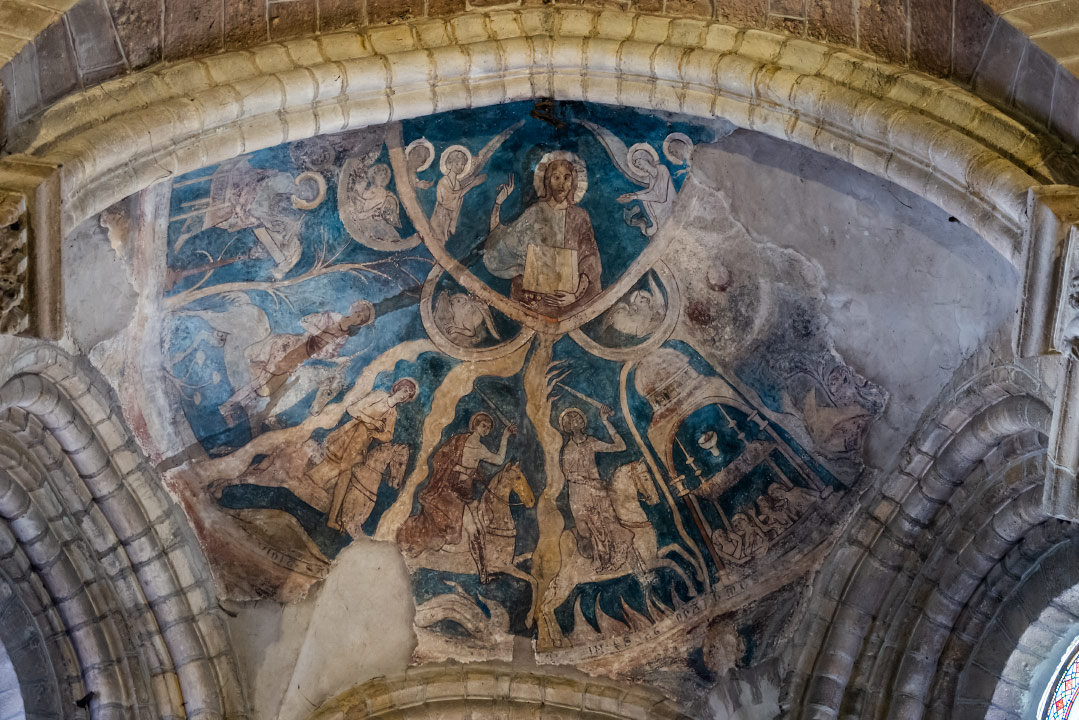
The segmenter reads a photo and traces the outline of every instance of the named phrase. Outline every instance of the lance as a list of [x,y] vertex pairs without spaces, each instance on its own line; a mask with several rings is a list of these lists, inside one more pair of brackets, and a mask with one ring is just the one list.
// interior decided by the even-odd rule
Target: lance
[[[718,569],[723,570],[725,565],[713,544],[709,533],[704,523],[696,497],[692,492],[687,491],[683,496],[687,503],[691,516],[701,535],[703,541]],[[700,472],[696,467],[694,460],[686,450],[676,434],[675,441],[699,479],[701,477]],[[682,475],[677,479],[685,479]]]

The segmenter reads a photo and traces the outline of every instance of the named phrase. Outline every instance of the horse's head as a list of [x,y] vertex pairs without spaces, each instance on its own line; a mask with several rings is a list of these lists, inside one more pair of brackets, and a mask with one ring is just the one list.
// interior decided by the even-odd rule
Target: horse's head
[[651,474],[644,460],[638,460],[633,463],[632,475],[635,486],[639,494],[644,497],[647,504],[653,505],[659,502],[659,497],[656,485],[653,481]]
[[525,476],[521,470],[519,463],[513,463],[506,467],[506,472],[510,472],[511,487],[512,491],[516,493],[524,506],[530,508],[535,505],[535,496]]

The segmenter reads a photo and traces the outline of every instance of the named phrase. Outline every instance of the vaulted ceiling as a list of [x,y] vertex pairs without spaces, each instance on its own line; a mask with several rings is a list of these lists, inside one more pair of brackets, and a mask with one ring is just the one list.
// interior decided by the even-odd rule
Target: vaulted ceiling
[[1076,279],[1079,275],[1079,90],[1068,1],[991,7],[975,0],[835,3],[800,0],[609,2],[90,0],[58,6],[0,3],[4,149],[0,165],[0,326],[21,333],[0,338],[0,646],[44,671],[15,673],[27,707],[45,717],[429,717],[637,717],[1026,718],[1079,626],[1075,473],[1079,470]]

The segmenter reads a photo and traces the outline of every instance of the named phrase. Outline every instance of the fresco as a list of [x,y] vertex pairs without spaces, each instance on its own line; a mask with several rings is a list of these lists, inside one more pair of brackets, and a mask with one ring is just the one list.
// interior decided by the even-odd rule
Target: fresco
[[[882,413],[888,395],[837,355],[821,316],[823,279],[812,261],[758,239],[731,217],[725,196],[693,179],[693,149],[731,131],[724,125],[595,105],[541,101],[464,110],[275,147],[176,179],[171,186],[162,302],[167,314],[160,343],[168,392],[194,442],[186,465],[173,475],[188,487],[213,559],[227,556],[226,540],[253,548],[259,562],[219,564],[235,597],[291,597],[319,579],[342,549],[363,536],[397,544],[410,570],[416,604],[417,660],[510,658],[517,637],[531,640],[541,662],[636,664],[668,654],[692,668],[684,648],[700,642],[704,619],[781,588],[762,581],[819,546],[862,471],[861,447],[867,428]],[[288,582],[267,579],[272,565]]]

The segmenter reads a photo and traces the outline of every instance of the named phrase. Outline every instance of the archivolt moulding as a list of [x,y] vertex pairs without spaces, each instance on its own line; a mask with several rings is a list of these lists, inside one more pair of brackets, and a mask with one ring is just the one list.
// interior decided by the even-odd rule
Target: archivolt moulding
[[[232,656],[228,632],[215,600],[209,571],[193,537],[159,481],[151,475],[105,389],[56,348],[40,346],[15,360],[13,377],[0,387],[0,566],[21,597],[42,599],[41,615],[51,620],[49,654],[67,703],[88,696],[91,716],[114,718],[138,717],[147,703],[154,717],[239,718],[246,715],[246,703]],[[91,589],[84,578],[98,578]]]
[[756,30],[743,30],[708,21],[672,19],[627,12],[539,8],[463,15],[449,20],[426,20],[275,44],[144,71],[72,95],[10,133],[11,150],[61,165],[64,233],[105,207],[155,182],[282,142],[455,109],[540,97],[598,102],[718,118],[818,150],[892,181],[932,201],[983,235],[1006,259],[1020,263],[1028,187],[1051,182],[1042,139],[976,97],[951,84],[831,46]]
[[640,686],[628,687],[603,680],[574,675],[560,675],[529,672],[498,664],[427,665],[393,678],[376,678],[326,701],[310,716],[309,720],[373,720],[377,718],[400,720],[437,718],[441,720],[502,720],[508,718],[533,718],[540,720],[691,720],[670,701]]
[[[911,642],[900,642],[887,661],[895,663],[888,695],[890,705],[883,710],[872,702],[864,703],[855,714],[860,717],[877,717],[876,712],[902,718],[934,717],[938,709],[927,704],[939,698],[937,668],[944,667],[941,677],[954,671],[946,665],[954,658],[943,655],[956,626],[970,620],[961,615],[977,589],[1003,557],[1049,519],[1040,497],[1046,459],[1034,448],[1047,440],[1052,419],[1049,401],[1053,394],[1040,375],[1018,366],[975,357],[971,363],[989,361],[972,378],[943,392],[941,400],[903,452],[901,465],[863,504],[862,512],[845,533],[850,542],[841,548],[859,547],[858,552],[835,551],[816,581],[818,596],[800,630],[801,656],[784,700],[795,718],[838,718],[845,703],[868,689],[879,693],[878,676],[861,677],[863,669],[871,672],[880,649],[876,633],[880,628],[905,627]],[[943,535],[947,521],[978,488],[971,475],[1005,443],[1030,433],[1039,437],[1021,475],[1031,483],[1005,507],[996,507],[967,543],[960,543]],[[935,538],[947,554],[957,549],[952,569],[940,577],[940,592],[926,591],[918,595],[925,611],[922,622],[889,625],[889,620],[915,593],[907,594],[923,563],[931,561]]]

